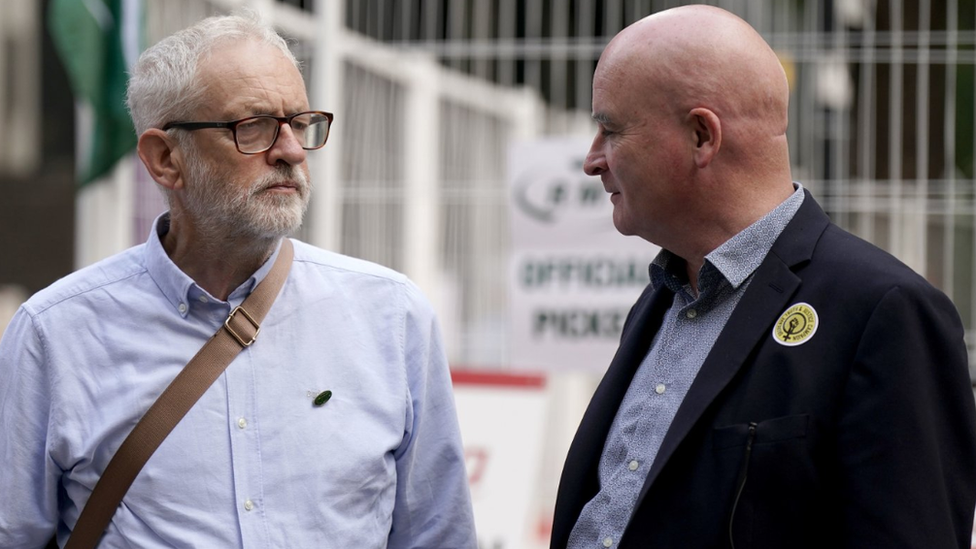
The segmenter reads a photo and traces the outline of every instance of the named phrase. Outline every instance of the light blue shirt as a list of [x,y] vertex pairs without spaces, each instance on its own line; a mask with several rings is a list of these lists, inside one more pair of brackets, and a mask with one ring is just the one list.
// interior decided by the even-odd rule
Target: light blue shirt
[[[158,449],[135,480],[102,539],[99,548],[408,548],[475,548],[476,543],[463,456],[448,367],[435,317],[427,301],[406,277],[385,268],[295,242],[295,258],[288,279],[264,321],[256,343],[239,354]],[[171,262],[158,239],[169,224],[164,214],[146,243],[70,275],[32,297],[15,315],[0,343],[0,547],[42,547],[57,527],[62,545],[109,460],[143,413],[256,284],[266,276],[277,253],[225,301],[213,298]],[[314,398],[327,389],[334,395],[322,407],[313,406]]]
[[575,549],[616,548],[630,520],[635,504],[666,433],[701,367],[746,289],[750,280],[778,237],[798,210],[804,198],[803,188],[797,183],[795,192],[776,208],[707,255],[698,277],[699,294],[695,297],[687,280],[684,261],[665,249],[659,254],[651,265],[651,283],[655,290],[663,286],[674,292],[674,301],[668,310],[647,354],[638,369],[619,408],[606,440],[598,469],[601,489],[584,507],[569,539],[568,548]]

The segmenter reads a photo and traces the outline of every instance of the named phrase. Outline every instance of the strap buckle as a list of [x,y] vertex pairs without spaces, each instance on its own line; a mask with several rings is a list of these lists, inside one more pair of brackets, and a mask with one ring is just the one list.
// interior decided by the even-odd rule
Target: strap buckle
[[[237,306],[229,315],[227,319],[225,320],[224,325],[228,332],[242,347],[248,347],[255,341],[260,331],[260,325],[249,315],[247,311],[240,306]],[[231,327],[231,322],[239,311],[243,316],[251,325],[254,329],[254,333],[247,341]]]

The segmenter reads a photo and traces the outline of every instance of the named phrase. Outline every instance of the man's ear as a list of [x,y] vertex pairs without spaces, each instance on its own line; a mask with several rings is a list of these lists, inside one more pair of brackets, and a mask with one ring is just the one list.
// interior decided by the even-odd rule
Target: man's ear
[[176,142],[165,131],[155,128],[151,128],[143,133],[139,138],[137,146],[138,155],[146,167],[149,174],[156,182],[169,191],[177,190],[183,187],[183,161],[181,152],[178,148]]
[[720,118],[712,111],[703,107],[698,107],[690,111],[688,117],[693,133],[693,137],[696,144],[694,154],[695,165],[700,169],[707,167],[719,151],[722,143],[722,131]]

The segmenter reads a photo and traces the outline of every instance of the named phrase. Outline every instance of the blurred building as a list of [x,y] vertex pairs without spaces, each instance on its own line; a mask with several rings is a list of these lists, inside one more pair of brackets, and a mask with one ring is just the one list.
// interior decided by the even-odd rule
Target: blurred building
[[[391,266],[414,278],[439,309],[454,367],[506,368],[509,359],[506,330],[508,245],[506,150],[520,139],[551,135],[588,134],[591,73],[605,43],[622,27],[650,13],[687,2],[652,0],[145,0],[146,42],[152,42],[207,15],[246,5],[266,15],[292,42],[303,62],[313,107],[333,111],[337,118],[328,147],[310,156],[318,190],[301,237],[316,244]],[[809,188],[838,224],[889,250],[951,296],[966,323],[971,350],[976,342],[976,200],[974,196],[976,0],[766,0],[721,0],[710,2],[737,13],[756,27],[780,55],[792,83],[790,139],[795,178]],[[152,183],[135,162],[124,163],[110,179],[74,194],[74,102],[44,25],[46,1],[0,0],[0,250],[0,282],[35,291],[73,268],[145,239],[150,221],[164,206]]]

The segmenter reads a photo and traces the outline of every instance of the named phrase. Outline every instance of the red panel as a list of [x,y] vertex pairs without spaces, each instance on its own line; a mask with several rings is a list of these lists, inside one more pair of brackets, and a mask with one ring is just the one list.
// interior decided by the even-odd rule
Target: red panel
[[546,376],[541,374],[515,374],[495,371],[473,370],[451,370],[452,381],[456,385],[474,385],[516,388],[541,388],[545,386]]

